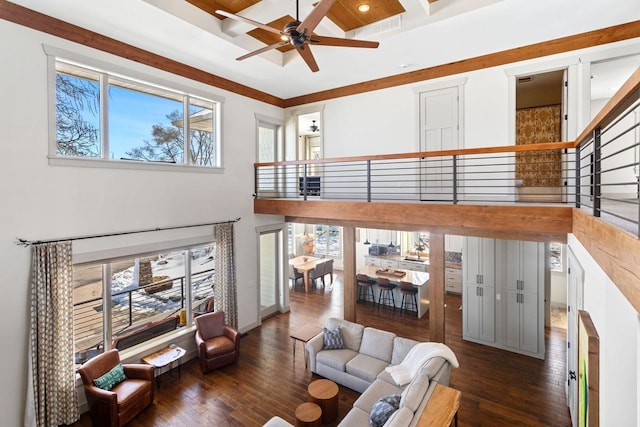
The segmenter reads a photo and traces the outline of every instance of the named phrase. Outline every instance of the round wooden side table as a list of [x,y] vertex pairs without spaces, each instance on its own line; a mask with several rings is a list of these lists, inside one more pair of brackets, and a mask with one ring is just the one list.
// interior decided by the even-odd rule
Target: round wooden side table
[[338,418],[338,396],[339,388],[335,382],[325,379],[320,379],[311,382],[308,387],[309,400],[319,405],[322,410],[322,420],[323,424],[328,424],[334,421]]
[[322,419],[322,411],[319,405],[314,403],[308,402],[300,404],[296,409],[295,414],[296,419],[295,424],[296,427],[320,427]]

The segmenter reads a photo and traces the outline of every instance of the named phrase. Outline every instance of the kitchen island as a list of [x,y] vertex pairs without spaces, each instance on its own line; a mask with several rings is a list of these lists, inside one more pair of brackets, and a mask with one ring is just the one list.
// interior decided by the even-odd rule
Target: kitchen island
[[[402,298],[399,287],[400,280],[412,283],[418,290],[417,296],[418,308],[417,316],[421,318],[428,312],[429,306],[429,273],[409,270],[395,269],[392,271],[404,273],[401,277],[395,277],[391,275],[376,273],[380,270],[385,269],[378,266],[368,265],[357,270],[357,274],[365,274],[371,279],[375,280],[379,277],[383,277],[389,279],[392,284],[399,285],[394,288],[393,293],[396,307],[400,309]],[[379,296],[379,290],[377,284],[373,284],[373,290],[377,300]]]

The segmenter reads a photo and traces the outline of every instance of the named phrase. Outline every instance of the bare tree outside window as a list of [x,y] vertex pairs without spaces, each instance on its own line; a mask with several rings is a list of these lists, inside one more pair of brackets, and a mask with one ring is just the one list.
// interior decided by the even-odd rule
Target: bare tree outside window
[[99,109],[99,87],[98,82],[60,73],[56,73],[56,123],[57,155],[69,156],[100,157],[99,130],[97,126],[91,122],[91,118],[97,121]]

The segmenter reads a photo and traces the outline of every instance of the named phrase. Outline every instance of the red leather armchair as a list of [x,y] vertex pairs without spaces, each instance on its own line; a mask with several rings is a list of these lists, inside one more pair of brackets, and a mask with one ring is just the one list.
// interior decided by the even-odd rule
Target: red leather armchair
[[112,349],[89,360],[78,370],[83,382],[93,426],[100,426],[119,427],[128,423],[139,413],[154,401],[154,366],[139,364],[123,364],[126,379],[115,386],[110,390],[101,389],[94,384],[94,380],[108,372],[120,362],[118,350]]
[[224,312],[220,311],[204,314],[195,318],[196,330],[195,337],[201,370],[205,373],[211,370],[233,363],[237,362],[239,355],[240,336],[238,331],[224,323]]

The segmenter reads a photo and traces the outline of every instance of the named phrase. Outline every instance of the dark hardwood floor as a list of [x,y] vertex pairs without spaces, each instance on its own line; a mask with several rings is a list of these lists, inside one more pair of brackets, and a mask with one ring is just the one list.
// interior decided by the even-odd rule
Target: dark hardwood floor
[[[261,326],[248,332],[241,340],[241,355],[239,363],[202,375],[196,359],[183,364],[181,379],[171,372],[164,375],[154,403],[129,424],[134,427],[165,426],[260,426],[275,414],[292,423],[296,406],[307,399],[306,387],[314,376],[305,367],[302,348],[298,342],[294,364],[289,330],[310,324],[322,327],[326,317],[342,315],[342,279],[338,273],[332,289],[316,290],[308,294],[299,291],[291,293],[291,312],[266,319]],[[462,391],[462,399],[459,414],[459,426],[570,426],[569,412],[565,402],[564,385],[566,330],[550,327],[546,332],[546,361],[464,341],[461,337],[461,296],[446,294],[446,343],[455,351],[461,367],[452,371],[450,386]],[[421,340],[429,340],[429,323],[427,317],[419,319],[409,314],[363,303],[357,309],[358,323],[392,331],[398,335]],[[340,385],[339,419],[344,417],[359,394]],[[86,412],[74,426],[91,426],[90,416]]]

